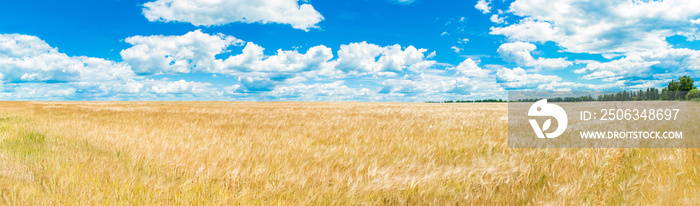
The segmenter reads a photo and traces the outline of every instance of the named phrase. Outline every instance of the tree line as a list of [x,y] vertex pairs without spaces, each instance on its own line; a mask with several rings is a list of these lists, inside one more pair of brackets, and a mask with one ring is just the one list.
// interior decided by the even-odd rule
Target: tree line
[[[700,91],[694,85],[694,81],[691,77],[684,75],[676,80],[671,80],[665,88],[659,89],[651,87],[634,91],[625,91],[614,93],[598,95],[596,98],[590,95],[577,97],[566,97],[548,98],[548,102],[575,102],[598,101],[655,101],[659,100],[672,101],[689,100],[700,101]],[[501,99],[485,99],[483,100],[458,100],[436,101],[428,101],[425,103],[471,103],[494,102],[508,102]],[[536,99],[531,99],[509,100],[512,102],[535,102],[542,99]]]
[[[659,89],[651,87],[644,90],[642,89],[635,91],[624,91],[615,93],[598,95],[596,98],[590,95],[577,97],[566,97],[548,98],[548,102],[574,102],[597,101],[651,101],[662,100],[669,101],[692,100],[700,100],[700,92],[694,85],[694,79],[686,75],[678,78],[678,81],[672,79],[665,88]],[[521,102],[534,102],[541,99],[521,99],[514,101]]]

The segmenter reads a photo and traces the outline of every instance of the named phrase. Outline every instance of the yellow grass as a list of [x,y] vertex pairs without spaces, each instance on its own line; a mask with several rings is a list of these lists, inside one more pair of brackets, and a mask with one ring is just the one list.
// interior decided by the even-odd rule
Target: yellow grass
[[153,102],[0,102],[0,202],[7,204],[212,204],[308,205],[351,204],[385,205],[522,204],[697,204],[700,200],[700,155],[696,149],[507,149],[507,104],[315,103]]

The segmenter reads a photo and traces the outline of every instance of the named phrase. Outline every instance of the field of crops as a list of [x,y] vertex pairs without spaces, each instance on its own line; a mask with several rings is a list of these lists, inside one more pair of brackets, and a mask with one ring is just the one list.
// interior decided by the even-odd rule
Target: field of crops
[[468,104],[384,103],[236,102],[0,102],[0,202],[11,205],[26,204],[220,204],[303,205],[358,204],[380,205],[527,204],[694,204],[700,202],[700,152],[695,149],[511,149],[507,147],[507,105],[498,103]]

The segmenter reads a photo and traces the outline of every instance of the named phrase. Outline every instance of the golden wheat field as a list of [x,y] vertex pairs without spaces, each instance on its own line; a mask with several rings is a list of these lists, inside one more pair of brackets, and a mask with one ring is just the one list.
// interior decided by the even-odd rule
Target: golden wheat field
[[3,204],[11,205],[62,204],[128,204],[189,205],[193,204],[252,205],[388,205],[555,204],[589,205],[612,204],[697,204],[700,200],[700,155],[696,149],[511,149],[507,147],[507,104],[468,104],[382,103],[237,102],[0,102],[0,191]]

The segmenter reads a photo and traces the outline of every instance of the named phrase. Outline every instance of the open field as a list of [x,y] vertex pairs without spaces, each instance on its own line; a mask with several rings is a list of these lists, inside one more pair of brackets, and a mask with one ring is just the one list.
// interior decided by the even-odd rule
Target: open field
[[401,205],[431,204],[442,205],[465,204],[625,204],[697,204],[700,200],[700,153],[695,149],[507,149],[507,104],[320,103],[144,102],[0,102],[0,184],[1,202],[8,204],[156,204],[256,204],[311,205],[340,204]]

